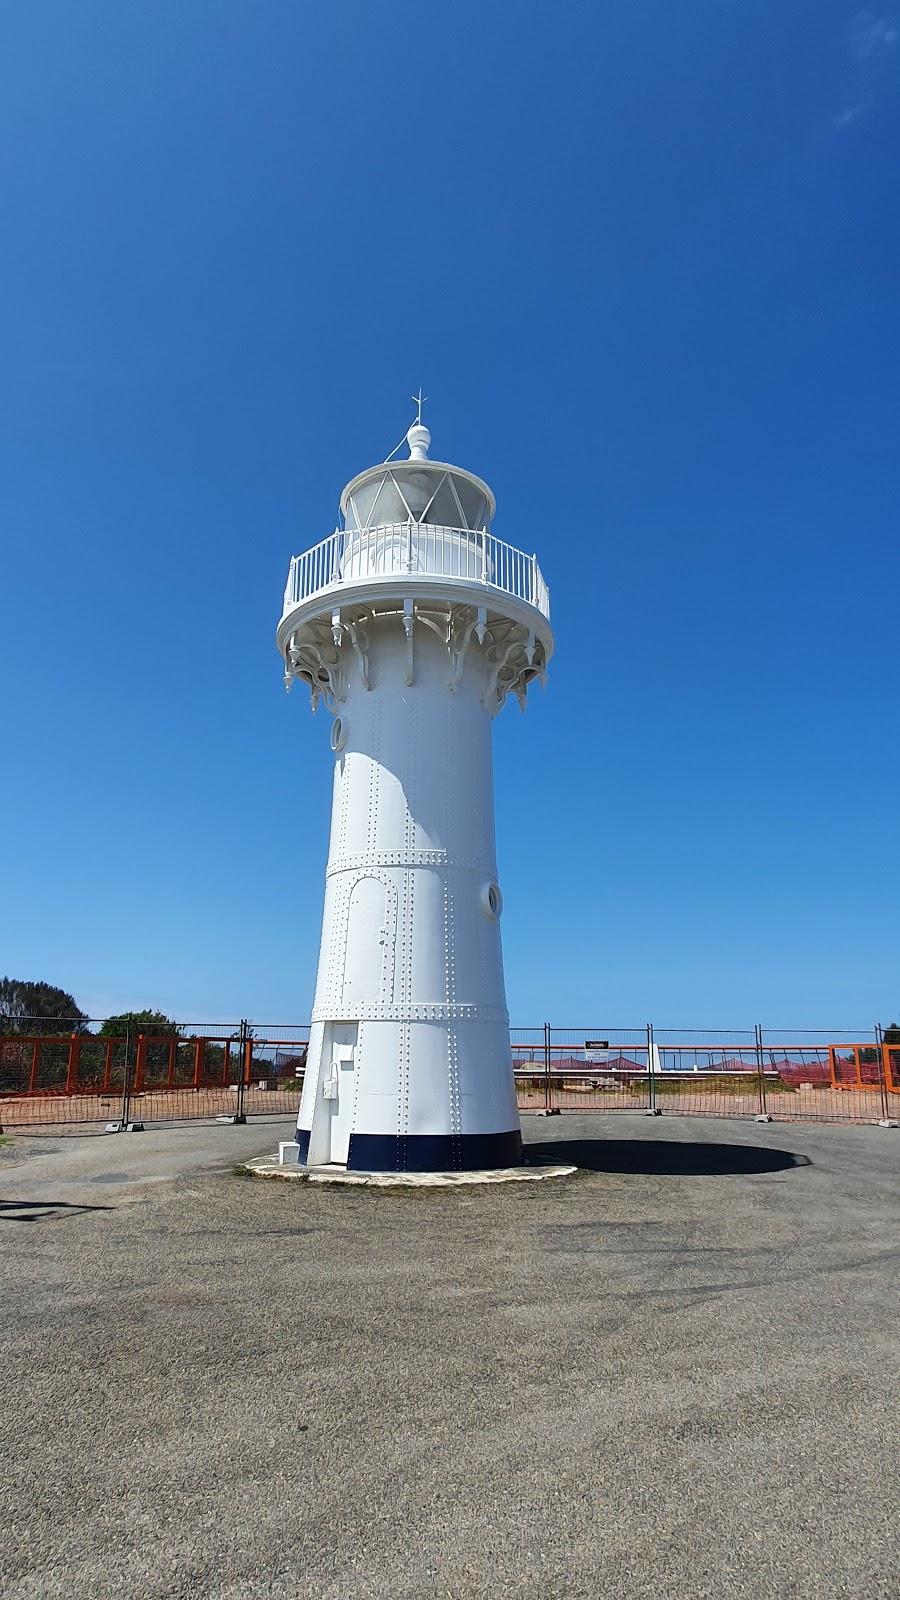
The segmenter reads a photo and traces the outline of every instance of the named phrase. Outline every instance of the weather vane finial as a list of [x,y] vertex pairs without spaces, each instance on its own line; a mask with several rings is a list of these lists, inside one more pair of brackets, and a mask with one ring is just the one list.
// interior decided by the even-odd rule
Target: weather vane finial
[[422,418],[421,414],[423,405],[429,397],[423,396],[421,384],[417,393],[411,397],[413,402],[417,407],[416,424],[421,424]]

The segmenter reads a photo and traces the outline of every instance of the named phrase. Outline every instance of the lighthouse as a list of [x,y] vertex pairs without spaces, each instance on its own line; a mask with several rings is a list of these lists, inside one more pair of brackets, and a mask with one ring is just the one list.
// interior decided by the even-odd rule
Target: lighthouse
[[360,1171],[443,1172],[510,1167],[521,1160],[521,1138],[510,1047],[501,947],[502,895],[496,863],[492,751],[492,722],[512,694],[524,709],[529,684],[544,677],[553,646],[548,591],[534,554],[527,554],[492,533],[495,499],[488,485],[471,471],[429,459],[431,435],[421,419],[421,400],[407,439],[409,459],[385,461],[358,474],[342,490],[338,529],[291,561],[277,636],[288,688],[299,679],[330,714],[333,799],[317,982],[296,1140],[301,1163]]

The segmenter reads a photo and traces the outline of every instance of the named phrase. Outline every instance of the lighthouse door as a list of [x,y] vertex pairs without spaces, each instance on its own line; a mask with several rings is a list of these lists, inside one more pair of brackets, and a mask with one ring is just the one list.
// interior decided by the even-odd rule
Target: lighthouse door
[[328,1162],[346,1166],[352,1125],[355,1096],[355,1072],[358,1025],[354,1023],[332,1023],[327,1027],[326,1042],[326,1068],[323,1086],[323,1099],[327,1102],[330,1114]]

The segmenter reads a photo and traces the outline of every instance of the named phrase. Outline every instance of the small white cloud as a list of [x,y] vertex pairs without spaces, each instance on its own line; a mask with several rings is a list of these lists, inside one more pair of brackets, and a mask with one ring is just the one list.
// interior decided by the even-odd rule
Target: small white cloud
[[851,23],[850,32],[851,46],[858,60],[865,60],[881,49],[892,47],[900,38],[900,29],[894,21],[883,17],[877,17],[874,13],[864,10],[856,14]]
[[833,125],[838,131],[852,125],[862,113],[865,108],[861,105],[844,108],[842,112],[833,119]]

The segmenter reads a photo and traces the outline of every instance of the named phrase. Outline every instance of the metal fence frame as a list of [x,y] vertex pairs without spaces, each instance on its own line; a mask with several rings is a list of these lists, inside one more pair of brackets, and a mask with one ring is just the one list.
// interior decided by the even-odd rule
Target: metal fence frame
[[[562,1028],[546,1023],[539,1027],[511,1029],[520,1110],[538,1110],[546,1114],[595,1111],[756,1118],[769,1121],[890,1122],[900,1120],[900,1043],[886,1042],[880,1025],[868,1030],[763,1029],[669,1030],[648,1023],[642,1028]],[[591,1052],[592,1043],[606,1048]],[[591,1061],[592,1053],[606,1059]]]
[[[50,1033],[44,1019],[22,1019],[23,1031],[0,1035],[0,1129],[105,1123],[111,1130],[145,1123],[202,1119],[244,1123],[248,1116],[297,1111],[309,1036],[308,1026],[253,1026],[245,1019],[233,1024],[179,1024],[177,1033],[154,1034],[127,1033],[108,1037],[91,1031],[104,1021],[96,1018],[67,1034]],[[86,1056],[96,1052],[102,1059],[99,1071],[86,1066]],[[41,1033],[24,1031],[40,1022]]]
[[[900,1043],[885,1040],[881,1026],[866,1030],[663,1029],[649,1023],[632,1028],[562,1028],[547,1022],[532,1028],[512,1027],[510,1036],[519,1110],[549,1115],[583,1112],[662,1114],[844,1122],[892,1122],[900,1119]],[[121,1129],[137,1123],[213,1119],[242,1124],[250,1116],[294,1113],[299,1105],[309,1037],[309,1025],[180,1023],[175,1033],[104,1036],[96,1031],[103,1019],[66,1025],[67,1019],[19,1019],[17,1033],[0,1034],[0,1130],[100,1123]]]

